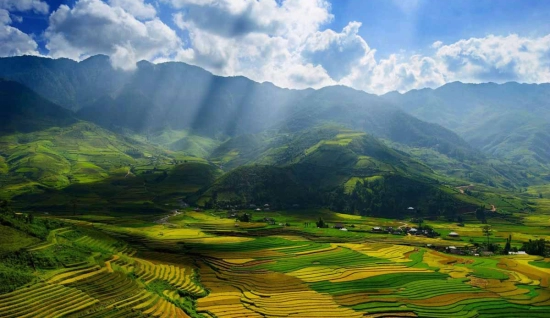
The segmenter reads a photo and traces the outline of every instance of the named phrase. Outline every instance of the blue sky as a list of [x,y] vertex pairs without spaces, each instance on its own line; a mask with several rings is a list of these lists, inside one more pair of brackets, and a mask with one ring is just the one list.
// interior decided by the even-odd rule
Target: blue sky
[[506,35],[514,33],[523,36],[542,36],[550,33],[550,1],[524,0],[435,0],[424,1],[406,0],[402,1],[380,0],[340,0],[332,2],[332,11],[336,19],[327,28],[340,29],[350,21],[363,21],[363,27],[359,33],[368,43],[380,53],[380,57],[385,57],[400,50],[422,52],[434,42],[439,40],[445,43],[452,43],[462,39],[486,36],[490,34],[499,35]]
[[513,81],[537,83],[550,81],[550,2],[530,0],[478,0],[474,1],[438,0],[150,0],[1,0],[0,5],[0,56],[30,54],[81,60],[96,54],[110,55],[113,67],[129,71],[135,70],[135,62],[144,59],[154,62],[179,61],[197,65],[219,75],[243,75],[258,81],[269,81],[283,87],[300,88],[341,84],[379,94],[394,90],[405,91],[410,89],[439,86],[451,81],[478,82],[490,81],[499,82]]

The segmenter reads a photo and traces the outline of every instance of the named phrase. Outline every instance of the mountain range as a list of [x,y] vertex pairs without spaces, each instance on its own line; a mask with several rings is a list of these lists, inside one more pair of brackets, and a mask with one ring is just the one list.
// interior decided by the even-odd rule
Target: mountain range
[[377,96],[342,86],[297,90],[279,88],[270,83],[258,83],[243,77],[220,77],[188,64],[139,62],[134,72],[113,69],[107,56],[95,56],[81,62],[24,56],[0,59],[0,87],[2,122],[0,133],[0,168],[1,196],[20,202],[42,202],[33,208],[66,205],[77,196],[89,207],[105,204],[118,208],[131,204],[146,208],[164,201],[184,198],[203,205],[218,200],[230,202],[276,202],[285,207],[297,202],[365,214],[400,210],[412,203],[432,211],[434,202],[447,202],[448,210],[464,209],[482,203],[479,198],[465,197],[453,186],[474,182],[489,187],[515,189],[544,181],[550,161],[547,116],[550,85],[451,83],[434,90],[428,89]]

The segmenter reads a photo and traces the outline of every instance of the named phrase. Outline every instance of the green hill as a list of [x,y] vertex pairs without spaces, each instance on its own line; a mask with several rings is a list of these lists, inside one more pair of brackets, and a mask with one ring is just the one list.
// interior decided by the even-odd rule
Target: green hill
[[98,206],[107,202],[114,203],[152,203],[192,193],[214,181],[219,174],[218,169],[203,159],[164,149],[160,147],[117,134],[91,123],[77,120],[71,112],[44,99],[31,90],[16,82],[0,81],[0,94],[3,98],[1,120],[4,124],[0,139],[0,199],[11,199],[21,206],[39,208],[62,206],[64,210],[75,199],[87,204]]
[[[220,157],[228,159],[227,163],[238,162],[250,163],[229,172],[215,182],[213,186],[203,191],[196,197],[198,203],[206,206],[243,205],[253,204],[260,205],[267,203],[278,208],[289,208],[296,205],[303,207],[330,207],[334,210],[350,213],[395,216],[402,215],[406,208],[412,205],[424,208],[431,213],[435,213],[433,205],[444,206],[443,210],[467,211],[480,201],[459,196],[458,191],[444,186],[437,180],[438,176],[429,168],[406,154],[391,149],[375,138],[364,133],[334,126],[324,126],[282,137],[272,139],[273,145],[285,139],[291,141],[280,147],[258,147],[254,150],[255,143],[244,141],[257,140],[250,136],[235,143],[226,143],[224,149],[228,152],[216,154]],[[251,145],[251,148],[243,150],[243,145]]]
[[524,166],[547,169],[550,162],[550,157],[548,145],[550,141],[548,121],[550,117],[549,105],[550,89],[550,84],[524,84],[514,83],[496,84],[492,83],[476,84],[465,84],[458,82],[454,82],[435,89],[414,90],[404,94],[394,93],[386,94],[383,98],[422,120],[437,123],[456,132],[472,145],[497,158],[503,159]]

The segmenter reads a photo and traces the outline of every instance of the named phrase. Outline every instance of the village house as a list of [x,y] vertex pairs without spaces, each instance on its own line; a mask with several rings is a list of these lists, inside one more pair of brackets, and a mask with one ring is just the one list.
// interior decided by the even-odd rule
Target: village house
[[335,229],[341,229],[346,227],[341,223],[336,223],[334,226]]
[[269,217],[266,217],[262,219],[262,221],[269,224],[270,225],[275,225],[275,221],[274,219]]
[[376,226],[372,228],[372,232],[376,232],[379,233],[383,232],[383,229],[380,227]]
[[235,212],[227,212],[227,218],[231,219],[235,219],[237,217],[237,213]]
[[460,237],[458,233],[454,232],[450,232],[448,235],[449,237],[454,238],[458,238]]

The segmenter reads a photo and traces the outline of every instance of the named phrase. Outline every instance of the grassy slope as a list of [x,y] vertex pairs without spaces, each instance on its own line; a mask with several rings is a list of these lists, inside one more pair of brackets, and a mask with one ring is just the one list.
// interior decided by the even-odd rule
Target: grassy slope
[[264,139],[255,135],[227,142],[215,152],[217,158],[228,165],[245,162],[254,164],[232,170],[215,183],[213,187],[204,193],[198,202],[202,204],[217,196],[218,201],[262,202],[279,203],[287,206],[298,203],[316,206],[327,203],[326,195],[342,186],[349,194],[357,182],[380,180],[393,191],[407,193],[409,185],[417,184],[425,192],[425,197],[416,195],[415,202],[428,198],[430,193],[437,189],[449,194],[449,199],[470,206],[482,204],[477,198],[460,195],[459,191],[439,184],[437,175],[428,167],[404,153],[389,148],[376,139],[364,133],[333,126],[326,126],[291,135],[271,137],[271,147],[265,147]]
[[183,195],[197,190],[213,180],[218,174],[217,169],[203,159],[187,156],[182,153],[169,151],[112,133],[97,126],[86,122],[80,122],[63,128],[54,128],[25,134],[21,133],[0,136],[0,181],[2,189],[0,196],[4,199],[13,198],[20,203],[31,205],[37,208],[41,206],[46,207],[62,206],[66,210],[74,197],[81,201],[80,205],[92,204],[99,205],[110,201],[140,204],[170,197]]

